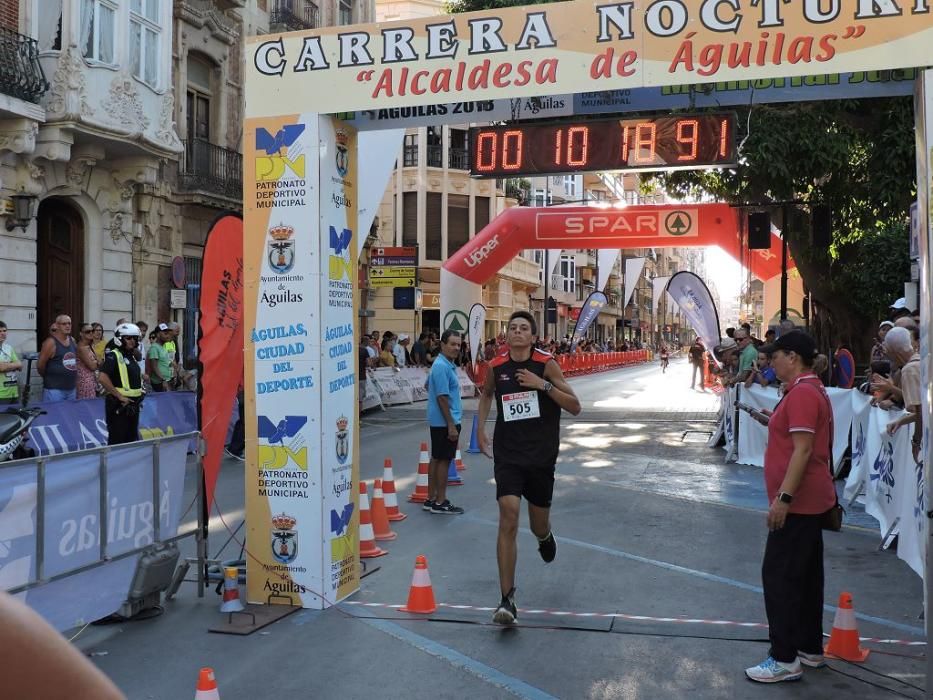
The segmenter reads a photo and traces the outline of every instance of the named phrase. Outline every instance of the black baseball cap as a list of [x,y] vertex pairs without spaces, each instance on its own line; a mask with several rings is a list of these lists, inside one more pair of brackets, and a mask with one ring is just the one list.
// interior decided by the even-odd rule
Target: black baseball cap
[[787,352],[793,351],[808,361],[813,360],[818,353],[815,341],[808,333],[800,330],[794,330],[783,334],[772,343],[764,345],[758,348],[759,352],[770,355],[779,350]]

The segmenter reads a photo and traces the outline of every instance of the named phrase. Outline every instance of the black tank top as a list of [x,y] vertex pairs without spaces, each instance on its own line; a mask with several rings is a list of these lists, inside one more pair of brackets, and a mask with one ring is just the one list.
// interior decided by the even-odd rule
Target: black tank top
[[543,391],[529,390],[518,383],[516,374],[519,369],[526,369],[543,378],[546,363],[553,358],[550,354],[534,349],[529,361],[515,362],[508,353],[495,357],[490,363],[489,371],[494,374],[498,412],[493,441],[494,458],[497,464],[551,467],[558,457],[561,407]]

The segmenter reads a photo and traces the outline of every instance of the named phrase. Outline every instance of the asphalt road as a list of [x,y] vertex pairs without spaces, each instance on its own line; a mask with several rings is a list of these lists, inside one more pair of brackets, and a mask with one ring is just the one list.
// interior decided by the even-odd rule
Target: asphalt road
[[[862,667],[839,661],[804,675],[802,682],[763,687],[745,680],[742,670],[767,656],[765,618],[760,582],[766,505],[760,468],[723,464],[723,450],[704,445],[716,405],[713,395],[689,390],[689,367],[680,360],[663,377],[655,364],[573,379],[585,409],[578,419],[565,415],[552,518],[559,551],[553,564],[542,563],[523,515],[517,574],[519,627],[505,630],[489,623],[499,596],[495,560],[496,509],[491,461],[465,452],[464,486],[449,489],[451,500],[467,509],[463,516],[432,515],[403,500],[413,488],[420,442],[427,437],[422,405],[367,414],[362,431],[362,474],[367,481],[380,476],[384,457],[392,457],[405,521],[392,524],[399,539],[382,544],[391,554],[371,561],[359,592],[344,605],[322,612],[302,610],[248,637],[207,633],[221,619],[213,590],[198,600],[194,584],[185,584],[160,618],[85,629],[76,642],[132,698],[173,699],[193,697],[198,667],[215,668],[222,698],[548,698],[889,698],[922,696],[925,646],[866,644],[874,650]],[[879,552],[877,530],[849,528],[826,536],[826,633],[831,629],[836,598],[842,590],[852,592],[862,636],[910,641],[922,640],[922,581],[889,551]],[[224,515],[211,518],[210,555],[236,559],[238,542],[221,547],[242,518],[243,464],[226,460],[216,497]],[[390,607],[406,601],[415,555],[426,554],[439,611],[429,618],[408,616]],[[473,400],[463,423],[472,422]]]

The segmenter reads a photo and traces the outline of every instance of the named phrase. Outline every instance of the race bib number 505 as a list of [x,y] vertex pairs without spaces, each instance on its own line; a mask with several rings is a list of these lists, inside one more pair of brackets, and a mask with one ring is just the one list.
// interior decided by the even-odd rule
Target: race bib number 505
[[540,409],[538,399],[538,393],[534,391],[507,394],[502,396],[503,420],[506,422],[536,418],[540,418]]

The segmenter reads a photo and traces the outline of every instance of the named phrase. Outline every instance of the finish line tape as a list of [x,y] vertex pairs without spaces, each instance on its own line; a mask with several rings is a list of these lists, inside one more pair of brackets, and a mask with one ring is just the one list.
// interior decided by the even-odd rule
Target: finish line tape
[[[762,629],[768,629],[768,625],[764,623],[692,618],[659,617],[618,613],[573,612],[567,611],[539,609],[526,609],[518,608],[519,612],[530,615],[538,615],[577,618],[600,618],[607,619],[612,618],[632,621],[681,624],[698,624],[718,626],[727,626]],[[927,641],[917,641],[863,637],[859,637],[860,641],[879,644],[888,644],[908,646],[927,646]],[[404,604],[391,604],[356,601],[343,601],[340,605],[352,605],[361,607],[391,609],[396,610],[402,608]],[[494,607],[487,607],[438,603],[438,607],[453,610],[466,610],[482,612],[495,611]]]

